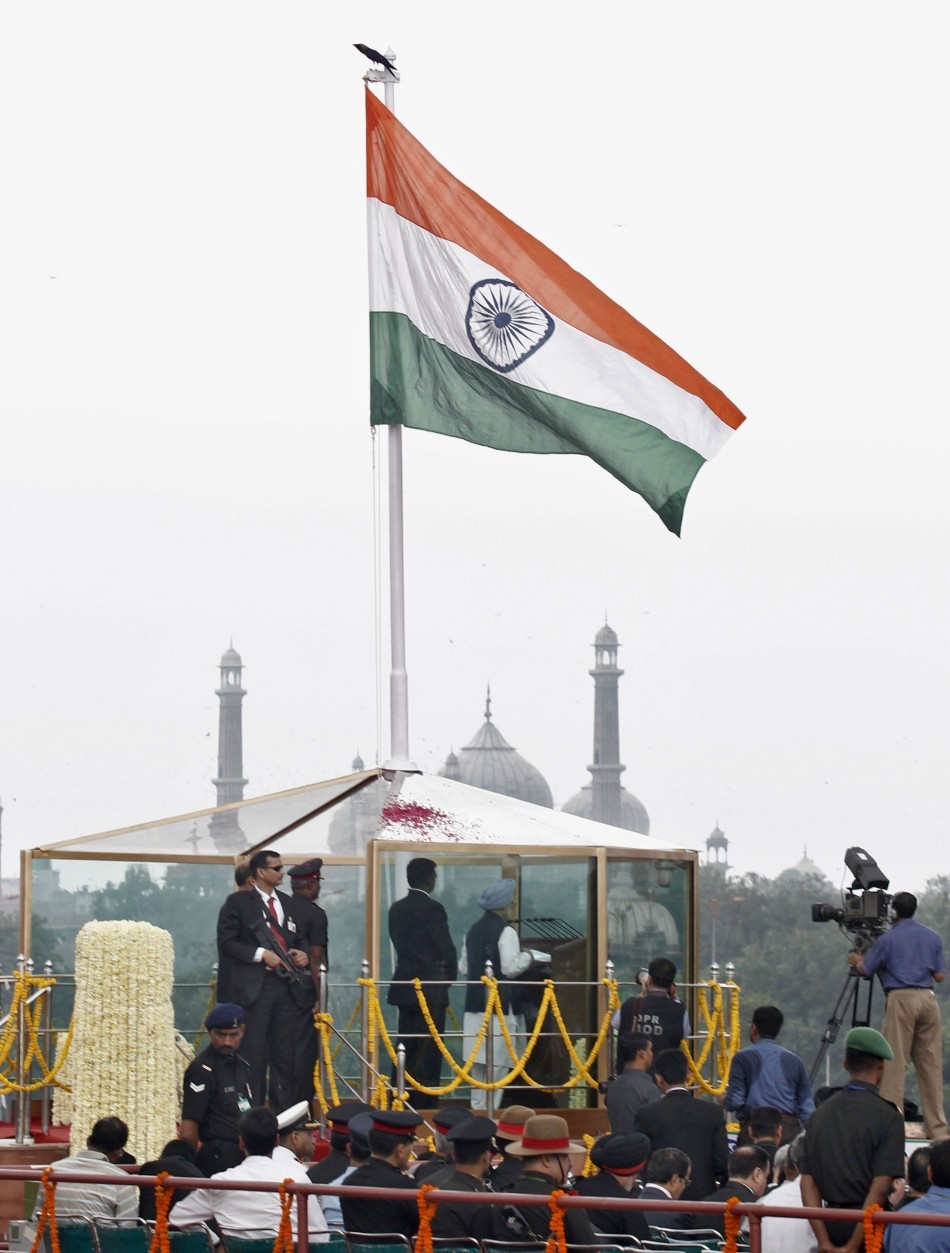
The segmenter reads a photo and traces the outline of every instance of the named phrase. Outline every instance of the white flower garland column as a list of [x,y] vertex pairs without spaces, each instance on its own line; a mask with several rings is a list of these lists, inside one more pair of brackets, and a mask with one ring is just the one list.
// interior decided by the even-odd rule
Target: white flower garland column
[[93,921],[82,926],[76,941],[74,1032],[69,1062],[72,1079],[71,1153],[83,1148],[93,1125],[99,1118],[116,1115],[129,1125],[128,1151],[140,1161],[156,1158],[167,1141],[175,1137],[180,1105],[172,1003],[173,945],[169,933],[148,923],[121,921]]

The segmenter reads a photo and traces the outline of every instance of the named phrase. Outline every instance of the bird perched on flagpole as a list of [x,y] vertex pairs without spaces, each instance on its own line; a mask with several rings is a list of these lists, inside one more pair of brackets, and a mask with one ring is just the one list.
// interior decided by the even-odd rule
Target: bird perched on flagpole
[[369,46],[362,43],[356,43],[352,45],[371,61],[384,68],[398,78],[398,72],[392,62],[384,55]]

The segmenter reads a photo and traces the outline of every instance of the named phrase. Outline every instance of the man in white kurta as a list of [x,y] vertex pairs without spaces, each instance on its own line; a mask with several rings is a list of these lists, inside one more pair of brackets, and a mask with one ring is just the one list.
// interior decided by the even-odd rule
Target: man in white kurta
[[[459,974],[464,979],[479,980],[484,973],[486,961],[490,961],[496,979],[513,979],[524,973],[532,963],[531,953],[522,949],[516,932],[507,922],[513,914],[513,903],[516,885],[514,879],[502,879],[485,888],[477,901],[485,914],[468,930],[459,963]],[[466,1059],[471,1055],[483,1023],[488,989],[474,983],[467,988],[463,1026],[463,1052]],[[496,1014],[493,1019],[493,1074],[506,1074],[512,1065],[503,1038],[500,1024]],[[503,985],[499,989],[509,1036],[516,1037],[524,1035],[524,1019],[511,1013],[509,1003],[510,991]],[[470,1068],[474,1078],[484,1081],[486,1074],[485,1045],[483,1041]],[[471,1109],[485,1109],[487,1102],[485,1089],[472,1087]],[[514,1038],[514,1047],[519,1049],[519,1041]]]

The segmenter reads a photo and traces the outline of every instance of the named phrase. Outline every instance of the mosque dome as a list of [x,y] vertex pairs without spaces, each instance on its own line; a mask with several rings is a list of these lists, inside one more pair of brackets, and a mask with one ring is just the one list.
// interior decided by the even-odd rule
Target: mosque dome
[[784,870],[776,877],[778,882],[788,882],[792,880],[800,881],[809,878],[824,880],[827,878],[824,872],[807,854],[807,848],[804,848],[802,858],[794,865]]
[[222,654],[220,665],[222,667],[242,667],[242,660],[240,655],[232,646]]
[[486,699],[485,720],[474,737],[457,755],[451,752],[439,774],[443,777],[452,778],[469,785],[548,808],[553,808],[553,797],[548,783],[537,769],[508,744],[492,721],[490,692]]
[[666,955],[680,952],[680,935],[676,922],[670,910],[660,903],[646,898],[638,892],[634,882],[633,868],[626,861],[611,864],[610,886],[607,892],[606,902],[608,925],[608,941],[613,951],[640,945],[645,953],[662,953]]
[[[648,813],[641,801],[624,787],[620,788],[621,816],[621,828],[638,834],[649,835],[650,821]],[[587,784],[561,807],[563,812],[589,820],[593,819],[593,793],[592,784]]]

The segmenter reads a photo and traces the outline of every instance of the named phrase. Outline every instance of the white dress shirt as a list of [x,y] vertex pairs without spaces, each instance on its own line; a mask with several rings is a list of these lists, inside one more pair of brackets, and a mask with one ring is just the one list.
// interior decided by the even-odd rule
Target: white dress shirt
[[[168,1220],[177,1227],[215,1219],[223,1235],[251,1238],[270,1238],[276,1236],[280,1220],[280,1200],[277,1192],[252,1192],[225,1190],[196,1189],[172,1208]],[[311,1183],[302,1165],[285,1150],[282,1156],[275,1151],[275,1157],[250,1156],[237,1166],[211,1177],[216,1180],[281,1182],[286,1179],[302,1183]],[[307,1198],[309,1243],[320,1242],[327,1240],[327,1226],[316,1195]],[[297,1232],[297,1202],[294,1198],[290,1213],[292,1227],[295,1239]]]

